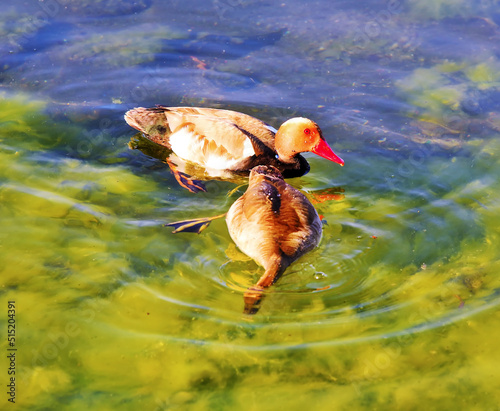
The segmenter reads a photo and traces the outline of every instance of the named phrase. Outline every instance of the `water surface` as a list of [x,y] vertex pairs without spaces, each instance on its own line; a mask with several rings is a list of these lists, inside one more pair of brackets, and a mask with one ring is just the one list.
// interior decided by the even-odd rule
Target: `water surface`
[[[500,9],[497,1],[438,0],[335,2],[194,1],[26,1],[1,13],[0,192],[0,265],[2,302],[16,301],[17,328],[17,402],[20,409],[229,410],[320,409],[463,409],[498,410],[500,386],[498,343],[499,336],[500,131]],[[224,107],[254,115],[276,126],[293,115],[309,116],[320,124],[329,143],[347,162],[344,168],[310,155],[311,173],[289,182],[307,194],[326,221],[321,245],[290,267],[276,285],[270,289],[257,316],[243,317],[242,294],[263,272],[234,246],[221,219],[199,235],[171,235],[164,222],[224,213],[246,187],[223,181],[207,181],[208,192],[194,195],[178,186],[157,148],[130,150],[140,139],[122,120],[126,109],[157,104]],[[6,371],[6,341],[2,340],[2,369]],[[6,307],[1,328],[7,329]],[[336,193],[335,200],[321,194]]]

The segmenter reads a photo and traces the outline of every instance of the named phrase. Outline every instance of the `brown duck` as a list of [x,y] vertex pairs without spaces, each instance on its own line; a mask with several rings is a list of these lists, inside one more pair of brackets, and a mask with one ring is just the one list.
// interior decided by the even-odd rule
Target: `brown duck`
[[[322,235],[322,224],[314,207],[302,193],[285,182],[279,171],[274,166],[257,166],[251,170],[248,190],[230,208],[226,215],[226,220],[230,236],[239,248],[266,270],[255,285],[244,294],[245,313],[255,313],[258,309],[259,303],[263,295],[263,291],[274,283],[291,263],[318,245]],[[175,232],[184,231],[199,232],[207,226],[210,221],[221,216],[211,218],[192,220],[175,223],[167,224],[176,228]]]

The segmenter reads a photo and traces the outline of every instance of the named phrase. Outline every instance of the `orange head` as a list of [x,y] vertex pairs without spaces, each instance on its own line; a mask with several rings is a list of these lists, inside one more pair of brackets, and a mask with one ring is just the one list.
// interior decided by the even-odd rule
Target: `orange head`
[[320,156],[343,166],[345,162],[334,153],[325,140],[319,127],[315,122],[306,118],[292,118],[283,123],[277,132],[275,138],[275,145],[276,151],[280,159],[286,162],[290,160],[299,153],[304,152],[312,152]]

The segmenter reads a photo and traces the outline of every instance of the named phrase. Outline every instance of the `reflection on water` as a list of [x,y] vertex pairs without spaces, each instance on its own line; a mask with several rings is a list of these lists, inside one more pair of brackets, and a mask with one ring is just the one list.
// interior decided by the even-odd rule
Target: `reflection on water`
[[[206,3],[192,2],[98,2],[92,7],[79,2],[28,3],[23,11],[13,8],[1,15],[0,30],[9,41],[2,55],[0,118],[0,266],[3,301],[16,300],[18,321],[17,400],[22,409],[72,408],[129,409],[303,409],[313,402],[318,409],[402,409],[499,408],[498,330],[499,152],[498,14],[492,2],[345,2],[304,4],[293,1],[272,7],[259,1]],[[171,234],[166,222],[224,213],[245,190],[245,181],[207,181],[208,193],[191,194],[179,187],[163,162],[164,152],[134,137],[122,120],[126,108],[158,104],[190,104],[237,109],[277,126],[288,117],[305,114],[319,122],[329,143],[345,155],[346,167],[333,169],[326,161],[310,155],[311,173],[289,182],[306,193],[326,222],[320,246],[293,264],[267,294],[258,315],[247,319],[242,314],[242,294],[263,272],[233,245],[223,220],[214,221],[202,234]]]

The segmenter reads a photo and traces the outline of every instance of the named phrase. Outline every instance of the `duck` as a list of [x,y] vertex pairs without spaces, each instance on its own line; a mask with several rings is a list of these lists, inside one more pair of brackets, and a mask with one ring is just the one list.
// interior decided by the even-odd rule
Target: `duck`
[[310,167],[307,161],[300,153],[310,152],[343,166],[345,161],[334,152],[326,141],[318,124],[311,120],[303,117],[295,117],[284,122],[277,130],[266,123],[252,116],[231,110],[194,107],[166,107],[160,105],[152,108],[137,107],[126,112],[124,117],[127,124],[141,132],[147,139],[172,151],[172,155],[168,157],[166,161],[180,185],[192,192],[206,191],[205,184],[182,171],[186,162],[201,167],[208,178],[227,177],[234,173],[247,173],[257,165],[270,165],[278,169],[284,178],[300,177],[308,172]]
[[226,216],[226,221],[229,233],[232,239],[241,251],[250,257],[259,265],[263,267],[265,271],[254,286],[247,290],[244,295],[245,313],[252,314],[257,311],[264,290],[276,282],[286,269],[297,259],[316,247],[320,242],[322,235],[322,223],[316,210],[306,196],[286,182],[278,169],[272,166],[258,166],[251,169],[248,189],[230,208]]
[[[248,188],[245,193],[232,204],[225,216],[230,236],[240,250],[251,258],[264,269],[264,273],[255,284],[244,293],[244,314],[255,314],[259,309],[265,290],[277,281],[287,268],[295,261],[318,245],[322,236],[322,222],[315,208],[306,196],[286,182],[278,169],[273,166],[263,165],[254,167],[250,172]],[[224,215],[165,224],[175,228],[174,233],[183,231],[200,233],[211,221]]]

